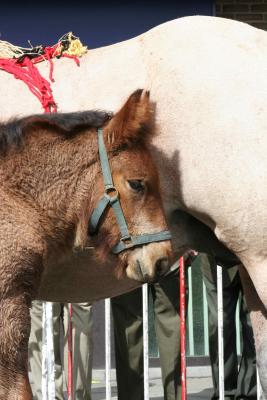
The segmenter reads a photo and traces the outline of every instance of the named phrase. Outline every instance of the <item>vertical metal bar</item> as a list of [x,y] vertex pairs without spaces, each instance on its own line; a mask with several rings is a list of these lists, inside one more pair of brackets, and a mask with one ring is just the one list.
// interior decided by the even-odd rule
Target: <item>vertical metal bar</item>
[[73,336],[72,325],[73,309],[72,304],[69,304],[69,313],[68,334],[68,373],[67,388],[68,400],[74,400],[74,396],[73,377]]
[[143,312],[143,349],[144,371],[144,400],[149,400],[149,357],[148,336],[148,285],[144,284],[142,287]]
[[223,292],[222,271],[222,267],[218,265],[217,266],[217,293],[218,315],[218,344],[219,366],[219,398],[220,400],[224,400],[224,359],[223,336]]
[[192,292],[193,294],[192,285],[192,269],[191,265],[188,269],[188,279],[189,293],[188,312],[188,318],[189,338],[189,352],[190,356],[193,356],[194,354],[194,327],[193,308],[193,299]]
[[185,270],[184,259],[182,256],[179,260],[180,268],[180,327],[181,349],[181,375],[182,395],[181,400],[186,400],[187,395],[186,390],[186,334],[185,311]]
[[202,281],[203,293],[203,311],[204,329],[204,353],[205,355],[209,355],[209,342],[208,335],[209,337],[208,324],[208,309],[207,300],[206,287],[204,281]]
[[110,299],[105,299],[105,361],[106,359],[105,364],[106,396],[106,400],[111,400],[111,310]]
[[260,381],[259,377],[258,368],[257,369],[257,400],[262,400],[262,390]]
[[53,317],[52,302],[43,302],[42,325],[42,398],[48,400],[55,400],[55,377],[54,372],[55,368],[54,357],[53,327]]
[[240,336],[241,332],[240,325],[240,295],[237,302],[237,304],[235,316],[236,335],[236,344],[237,354],[240,355],[241,353],[241,349]]

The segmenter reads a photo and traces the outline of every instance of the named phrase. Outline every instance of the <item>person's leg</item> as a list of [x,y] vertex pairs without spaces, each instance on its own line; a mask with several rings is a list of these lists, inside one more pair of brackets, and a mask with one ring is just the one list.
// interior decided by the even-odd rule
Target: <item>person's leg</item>
[[[266,359],[267,348],[266,344],[267,326],[266,309],[267,297],[261,288],[261,282],[255,280],[255,272],[253,269],[248,272],[244,266],[240,266],[239,272],[243,288],[246,298],[247,305],[250,312],[250,317],[252,326],[255,345],[257,365],[260,383],[262,392],[260,396],[261,400],[267,399],[267,364]],[[259,279],[263,279],[261,275]]]
[[54,344],[54,350],[55,372],[55,388],[56,400],[64,400],[63,387],[63,361],[61,357],[60,340],[60,334],[62,325],[62,321],[63,305],[57,302],[58,303],[53,303],[53,322]]
[[224,286],[223,289],[223,320],[224,328],[223,326],[224,338],[224,375],[225,395],[232,395],[232,393],[236,393],[237,383],[238,365],[238,361],[236,343],[236,319],[235,321],[236,310],[239,294],[239,287],[237,283],[238,277],[237,270],[235,266],[236,274],[232,281],[229,284],[228,275],[227,277],[228,272],[226,269],[225,272],[226,280],[228,281],[228,285],[223,281]]
[[256,357],[254,340],[252,327],[248,309],[247,305],[241,285],[241,281],[240,283],[241,300],[240,307],[240,319],[242,326],[242,332],[243,344],[242,353],[238,377],[237,389],[236,394],[236,399],[250,399],[257,400],[257,390]]
[[41,349],[42,343],[42,301],[33,301],[32,306],[30,310],[31,320],[31,329],[28,348],[29,352],[29,361],[31,372],[31,378],[33,397],[34,400],[42,400],[42,353]]
[[131,292],[111,299],[114,325],[115,350],[117,383],[118,393],[118,400],[144,400],[143,365],[143,326],[142,303],[142,290],[139,288]]
[[[238,363],[236,349],[235,313],[238,296],[238,291],[235,287],[235,282],[231,281],[227,270],[223,268],[223,320],[224,342],[224,377],[225,399],[232,399],[234,398],[237,385]],[[218,348],[218,325],[217,302],[217,267],[214,258],[206,255],[207,254],[200,254],[200,264],[206,289],[208,308],[209,340],[209,348],[213,382],[214,392],[212,399],[219,399],[219,371]]]
[[[29,361],[31,369],[31,373],[33,384],[32,390],[34,400],[42,400],[42,339],[42,301],[33,301],[31,309],[31,330],[29,342]],[[64,400],[63,390],[62,364],[60,354],[60,341],[59,337],[60,329],[61,305],[60,303],[53,303],[53,323],[54,345],[55,371],[55,382],[56,400]]]
[[152,291],[154,303],[155,321],[155,329],[159,348],[161,369],[162,371],[162,379],[164,391],[164,400],[177,400],[181,398],[180,376],[181,372],[180,365],[181,365],[180,356],[180,326],[179,303],[179,276],[176,274],[165,278],[159,283],[154,284],[152,287]]
[[[92,363],[93,351],[93,334],[92,330],[93,326],[92,307],[90,303],[73,303],[72,306],[73,311],[72,322],[73,356],[73,384],[75,396],[75,400],[91,400]],[[67,356],[68,352],[68,334],[69,312],[69,304],[66,304],[64,308],[64,326],[65,334],[64,357],[65,375],[67,379],[68,364],[68,360]]]

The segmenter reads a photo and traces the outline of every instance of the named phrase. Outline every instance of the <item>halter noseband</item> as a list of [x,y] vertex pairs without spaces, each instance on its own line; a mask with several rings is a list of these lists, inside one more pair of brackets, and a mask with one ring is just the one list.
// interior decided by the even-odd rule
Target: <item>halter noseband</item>
[[102,129],[97,129],[100,161],[104,181],[105,191],[103,196],[92,213],[89,223],[88,230],[89,235],[93,235],[97,232],[100,222],[100,220],[107,207],[110,206],[113,208],[115,215],[121,234],[120,240],[112,249],[112,254],[117,254],[130,248],[149,243],[170,240],[171,238],[171,234],[168,230],[150,234],[146,234],[135,236],[130,235],[120,202],[119,198],[119,194],[113,183],[112,176],[107,153],[104,142]]

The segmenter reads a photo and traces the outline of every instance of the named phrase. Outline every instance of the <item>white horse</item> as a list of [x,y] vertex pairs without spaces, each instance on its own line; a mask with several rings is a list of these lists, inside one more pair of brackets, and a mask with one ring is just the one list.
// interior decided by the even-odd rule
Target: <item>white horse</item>
[[[174,236],[174,247],[177,255],[182,254],[190,245],[190,232],[184,232],[184,227],[198,227],[205,230],[213,243],[221,250],[219,242],[224,244],[243,264],[242,277],[251,310],[261,382],[264,394],[267,399],[267,326],[266,317],[267,295],[267,180],[267,34],[246,24],[213,17],[189,17],[168,22],[134,39],[111,46],[90,51],[81,61],[81,65],[78,69],[72,60],[56,60],[53,92],[60,111],[70,111],[102,108],[113,111],[137,88],[149,89],[156,108],[156,126],[159,134],[154,140],[152,148],[160,173],[165,206]],[[71,291],[73,273],[80,282],[79,273],[63,262],[60,269],[69,272],[63,274],[58,268],[59,284],[55,269],[47,269],[39,292],[42,299],[73,301],[91,300],[128,290],[136,284],[131,281],[116,281],[111,272],[112,268],[96,265],[91,253],[92,264],[82,270],[82,291]],[[0,115],[3,120],[13,116],[41,112],[40,104],[23,83],[4,72],[0,72],[1,97],[0,102]],[[182,210],[193,217],[193,224],[184,223],[187,218],[181,218],[177,210]],[[39,67],[42,74],[48,75],[48,65],[44,64]],[[103,273],[110,285],[103,288]]]

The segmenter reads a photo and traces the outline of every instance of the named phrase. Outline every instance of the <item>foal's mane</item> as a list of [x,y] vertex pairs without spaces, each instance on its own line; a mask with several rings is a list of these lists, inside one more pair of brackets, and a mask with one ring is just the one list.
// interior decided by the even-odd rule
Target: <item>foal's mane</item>
[[112,118],[112,113],[104,111],[92,110],[88,111],[63,113],[41,114],[32,115],[21,118],[14,118],[6,123],[0,123],[0,155],[6,155],[11,148],[17,148],[21,145],[24,133],[30,128],[48,128],[55,129],[67,138],[75,135],[83,129],[98,128],[104,125],[109,120]]

